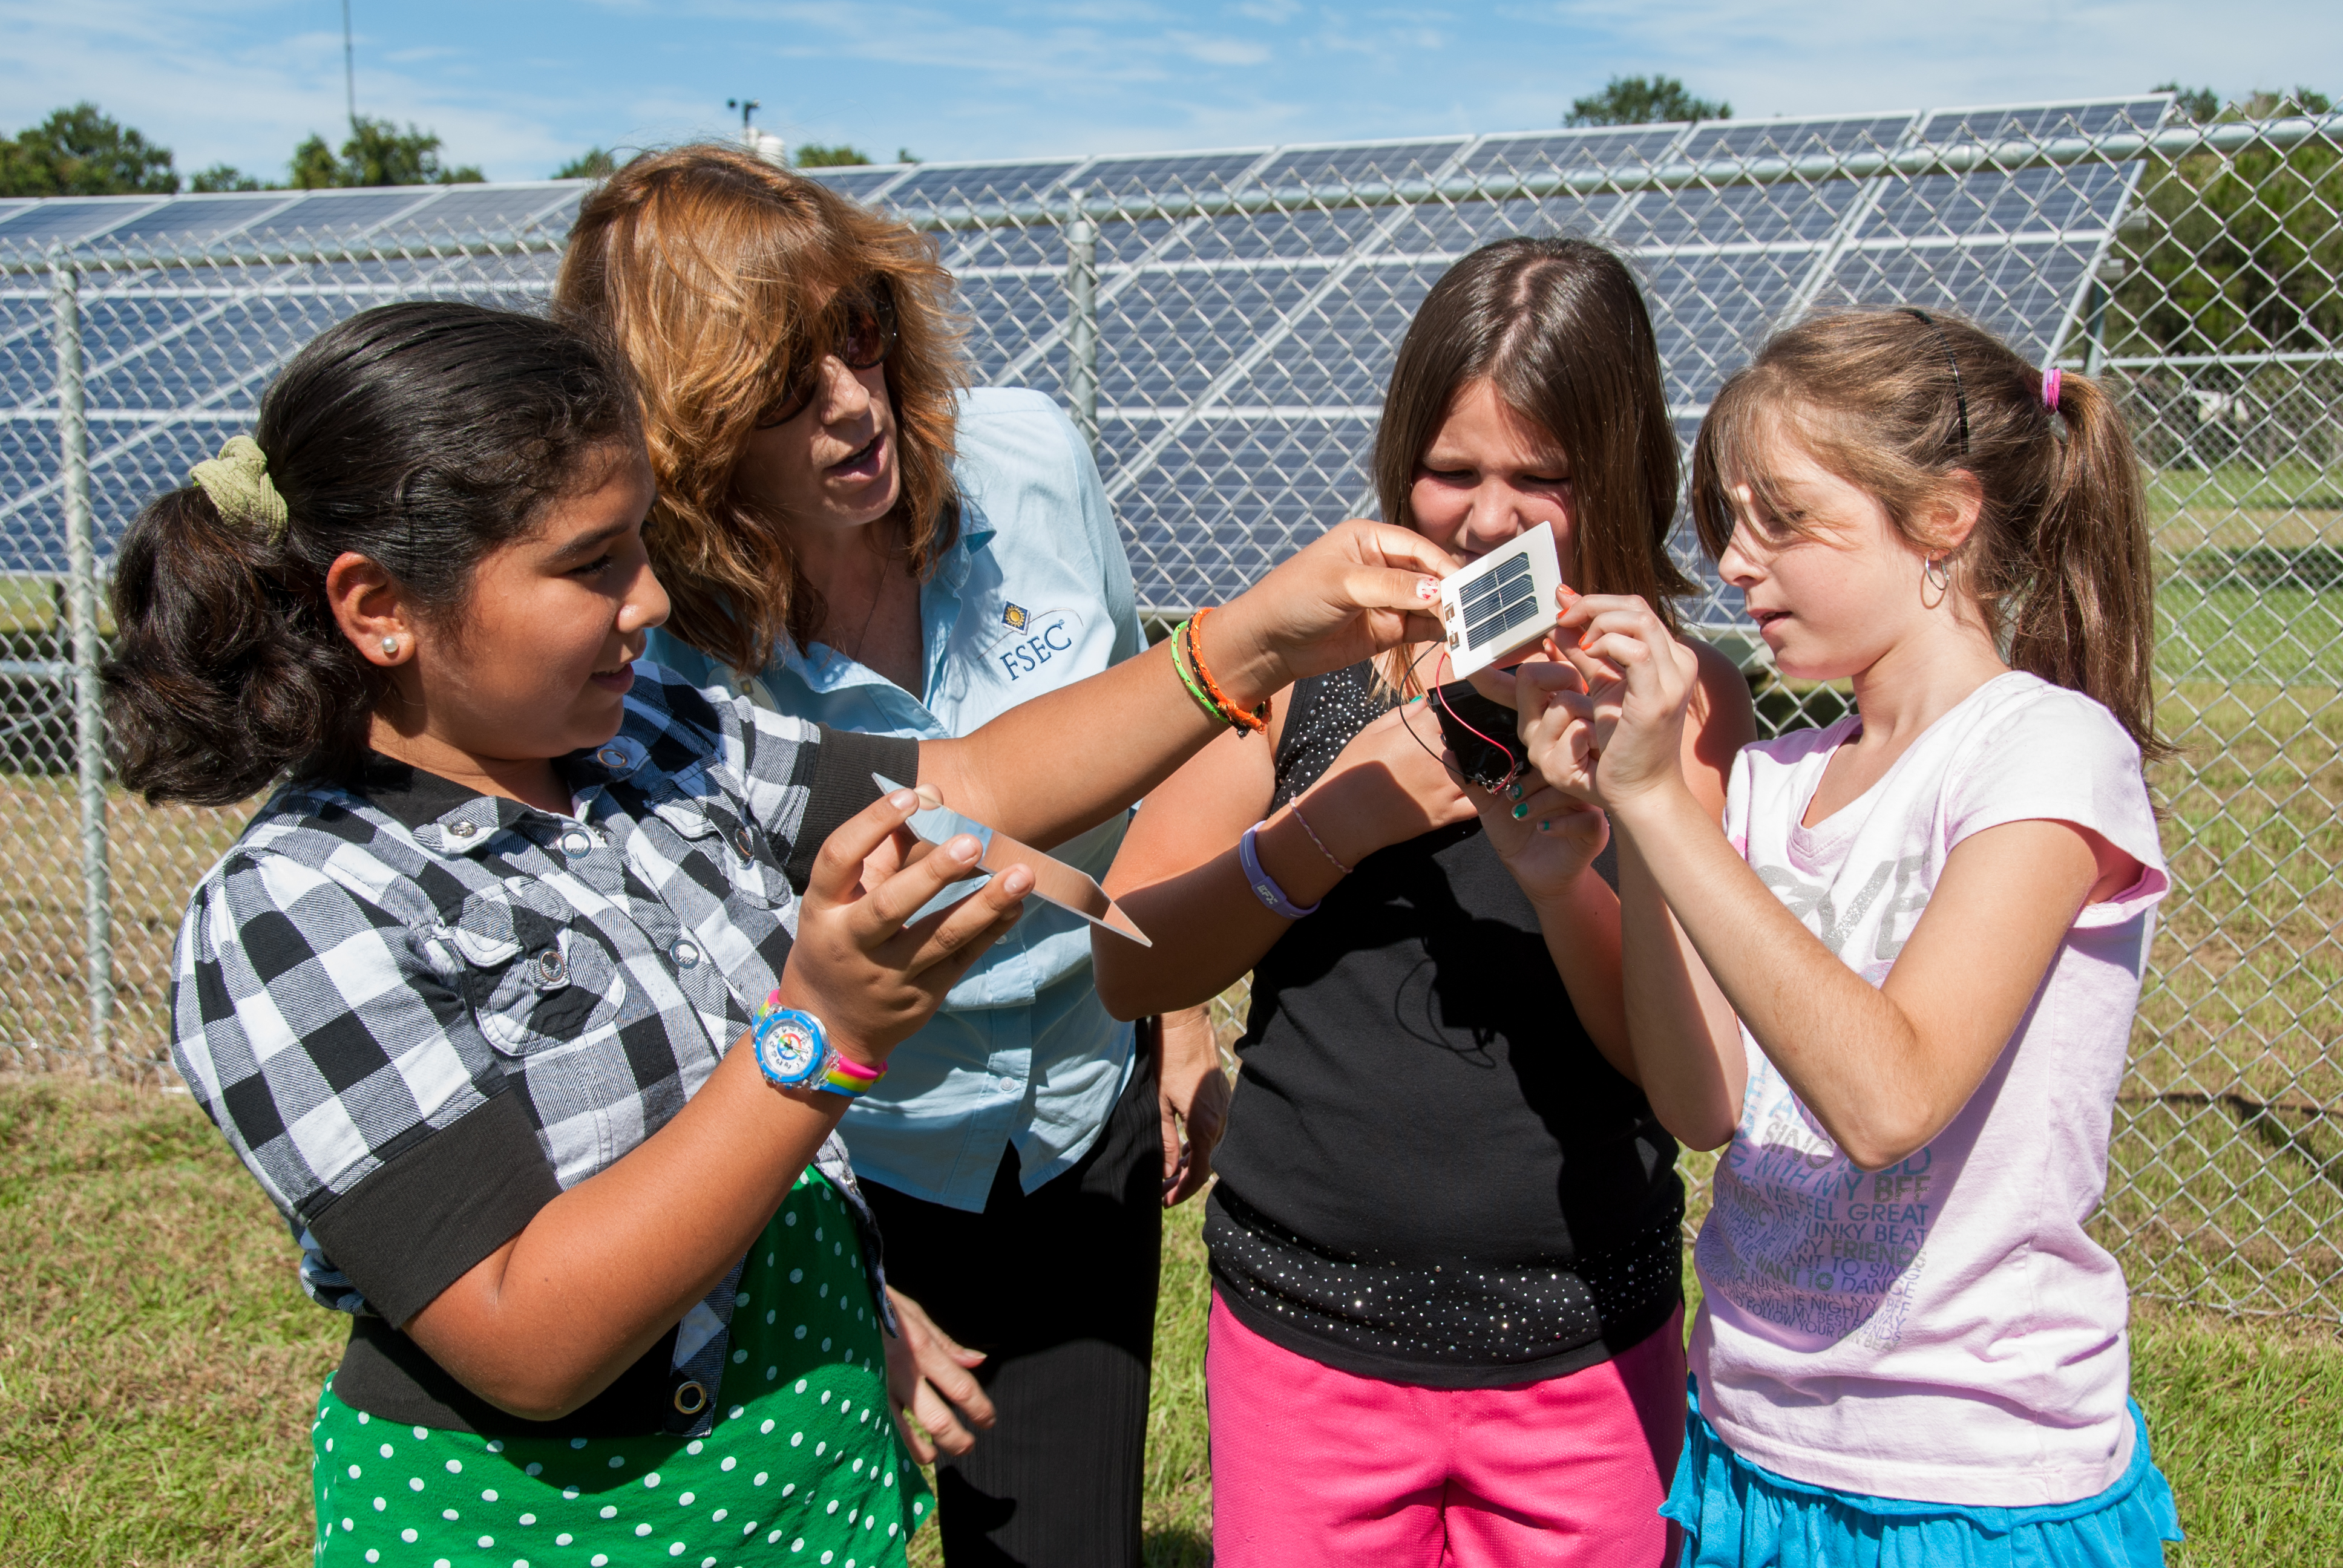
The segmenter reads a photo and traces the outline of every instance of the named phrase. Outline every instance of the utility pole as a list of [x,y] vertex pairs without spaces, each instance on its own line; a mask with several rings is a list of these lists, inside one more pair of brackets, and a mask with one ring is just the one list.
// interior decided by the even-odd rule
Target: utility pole
[[342,0],[342,12],[345,37],[346,94],[347,118],[355,136],[357,121],[355,105],[354,49],[349,0]]

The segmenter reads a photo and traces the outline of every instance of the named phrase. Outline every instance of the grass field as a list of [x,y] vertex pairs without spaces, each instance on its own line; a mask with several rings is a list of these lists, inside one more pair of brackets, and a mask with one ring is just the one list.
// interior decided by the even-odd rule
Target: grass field
[[[2144,1295],[2326,1318],[2227,1318],[2141,1301],[2135,1382],[2193,1538],[2174,1564],[2343,1563],[2343,591],[2233,586],[2177,569],[2159,588],[2165,730],[2183,754],[2156,773],[2177,891],[2167,900],[2112,1149],[2109,1201],[2097,1227]],[[299,1297],[284,1231],[184,1096],[46,1076],[0,1080],[0,1563],[292,1564],[307,1553],[305,1412],[340,1346],[337,1322]],[[0,1061],[70,1066],[85,1038],[77,806],[69,778],[0,774]],[[239,830],[246,811],[152,810],[116,791],[110,805],[117,1061],[162,1082],[169,949],[187,886]],[[1202,1362],[1206,1289],[1193,1204],[1168,1224],[1148,1469],[1150,1563],[1210,1562]],[[2167,561],[2197,552],[2343,548],[2343,484],[2308,469],[2156,475],[2149,498]],[[0,636],[53,624],[46,586],[0,580]],[[939,1562],[930,1532],[913,1561]]]
[[[185,1096],[50,1075],[0,1077],[0,1562],[92,1568],[295,1566],[309,1557],[307,1414],[341,1346],[341,1322],[299,1294],[291,1242],[261,1196]],[[2336,1333],[2143,1307],[2136,1320],[2136,1386],[2192,1540],[2169,1556],[2176,1568],[2250,1568],[2343,1562],[2343,1349]],[[1202,1369],[1206,1292],[1196,1203],[1168,1223],[1148,1466],[1148,1562],[1159,1568],[1211,1562]],[[931,1531],[918,1543],[914,1562],[937,1563]]]

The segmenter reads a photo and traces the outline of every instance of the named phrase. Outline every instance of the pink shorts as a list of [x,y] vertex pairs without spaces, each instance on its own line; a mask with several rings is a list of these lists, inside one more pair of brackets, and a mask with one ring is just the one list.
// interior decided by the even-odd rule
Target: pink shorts
[[1215,1294],[1211,1312],[1207,1367],[1215,1563],[1221,1568],[1356,1564],[1363,1568],[1494,1568],[1516,1564],[1600,1568],[1657,1568],[1673,1559],[1672,1526],[1660,1517],[1684,1436],[1685,1372],[1681,1309],[1668,1325],[1614,1359],[1560,1378],[1507,1387],[1444,1391],[1353,1376],[1282,1348],[1242,1325]]

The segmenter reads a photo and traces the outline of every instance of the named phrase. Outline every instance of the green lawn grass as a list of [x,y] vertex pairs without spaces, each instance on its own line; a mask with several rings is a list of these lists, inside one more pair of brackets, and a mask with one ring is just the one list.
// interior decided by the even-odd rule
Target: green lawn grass
[[2184,682],[2230,682],[2273,686],[2343,687],[2343,592],[2313,593],[2299,588],[2207,586],[2175,575],[2157,584],[2157,665],[2166,680]]
[[[339,1356],[342,1322],[300,1295],[291,1241],[259,1192],[186,1097],[54,1075],[0,1077],[0,1562],[115,1568],[305,1563],[310,1552],[307,1423],[320,1381]],[[2192,1540],[2168,1558],[2177,1568],[2246,1568],[2343,1562],[2343,1348],[2333,1330],[2142,1307],[2136,1319],[2136,1386]],[[1209,1563],[1209,1483],[1202,1381],[1206,1302],[1198,1203],[1169,1219],[1148,1456],[1148,1560],[1151,1568]],[[931,1530],[917,1544],[914,1562],[937,1563]]]

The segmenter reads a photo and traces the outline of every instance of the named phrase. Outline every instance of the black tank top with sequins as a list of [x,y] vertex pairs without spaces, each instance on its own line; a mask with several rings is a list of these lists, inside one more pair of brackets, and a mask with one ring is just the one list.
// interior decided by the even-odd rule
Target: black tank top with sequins
[[[1240,1322],[1288,1349],[1355,1375],[1433,1387],[1493,1387],[1564,1375],[1626,1350],[1667,1322],[1680,1301],[1682,1193],[1673,1141],[1638,1089],[1605,1061],[1579,1022],[1529,903],[1473,821],[1378,850],[1255,965],[1242,1064],[1204,1228],[1216,1288]],[[1304,791],[1387,701],[1363,664],[1296,685],[1276,760],[1276,804]],[[1597,868],[1616,882],[1608,850]]]

